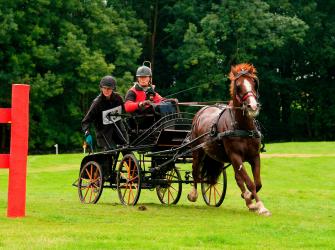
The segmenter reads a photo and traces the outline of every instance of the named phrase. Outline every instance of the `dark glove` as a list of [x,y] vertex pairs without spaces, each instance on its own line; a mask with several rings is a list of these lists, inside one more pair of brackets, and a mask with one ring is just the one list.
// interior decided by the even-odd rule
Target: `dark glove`
[[92,151],[93,148],[93,139],[90,133],[88,132],[90,131],[86,131],[85,134],[85,140],[86,142],[89,146]]
[[155,97],[156,93],[152,87],[151,87],[147,89],[146,92],[146,99],[149,100],[153,101],[154,97]]
[[138,106],[140,107],[138,108],[142,108],[142,109],[149,105],[151,105],[151,101],[149,100],[144,100],[146,101],[139,102]]
[[170,98],[172,99],[167,99],[169,100],[173,103],[177,104],[178,103],[178,99],[176,98]]

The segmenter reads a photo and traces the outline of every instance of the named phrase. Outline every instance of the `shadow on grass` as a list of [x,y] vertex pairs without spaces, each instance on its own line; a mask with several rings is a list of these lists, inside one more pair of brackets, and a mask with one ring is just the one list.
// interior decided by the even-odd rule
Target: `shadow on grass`
[[107,208],[111,206],[120,209],[132,210],[142,212],[158,211],[161,210],[170,212],[171,211],[185,211],[194,212],[199,211],[197,212],[223,213],[229,215],[257,215],[256,213],[250,212],[247,208],[242,206],[238,208],[223,205],[219,207],[213,207],[205,205],[199,204],[200,205],[195,204],[191,204],[187,205],[188,204],[165,205],[156,203],[139,203],[134,206],[125,206],[119,203],[113,202],[111,203],[107,202],[105,203],[101,203],[95,204]]

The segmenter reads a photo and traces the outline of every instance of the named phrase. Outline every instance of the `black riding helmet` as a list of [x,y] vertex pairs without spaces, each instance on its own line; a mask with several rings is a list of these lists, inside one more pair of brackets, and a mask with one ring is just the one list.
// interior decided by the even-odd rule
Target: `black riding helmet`
[[116,91],[116,81],[114,77],[110,76],[104,76],[101,80],[99,86],[100,88],[105,87],[112,88],[113,91]]

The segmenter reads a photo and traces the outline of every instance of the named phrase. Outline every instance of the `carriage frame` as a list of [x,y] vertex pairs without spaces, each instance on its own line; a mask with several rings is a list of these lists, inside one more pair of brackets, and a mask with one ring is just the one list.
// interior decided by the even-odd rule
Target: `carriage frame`
[[[180,112],[178,103],[172,102],[167,102],[162,105],[173,105],[173,112],[159,112],[150,116],[155,116],[154,123],[150,127],[140,130],[137,121],[144,117],[147,118],[151,115],[130,115],[114,114],[121,117],[122,121],[126,124],[135,123],[136,125],[131,127],[127,126],[127,130],[130,137],[130,142],[126,145],[119,146],[115,149],[88,154],[82,160],[79,172],[79,176],[73,185],[77,187],[79,198],[82,203],[97,203],[99,200],[104,188],[109,188],[117,190],[121,204],[135,206],[139,200],[142,189],[155,190],[160,203],[168,205],[177,204],[181,196],[183,184],[193,184],[192,172],[179,166],[192,162],[192,152],[204,146],[203,143],[198,142],[201,138],[208,135],[208,132],[197,138],[190,140],[190,134],[194,113]],[[226,194],[227,182],[226,169],[230,164],[222,166],[222,171],[216,183],[209,183],[204,175],[201,182],[201,190],[202,196],[206,204],[210,206],[220,206],[224,200]],[[160,105],[154,105],[154,110],[158,109]]]

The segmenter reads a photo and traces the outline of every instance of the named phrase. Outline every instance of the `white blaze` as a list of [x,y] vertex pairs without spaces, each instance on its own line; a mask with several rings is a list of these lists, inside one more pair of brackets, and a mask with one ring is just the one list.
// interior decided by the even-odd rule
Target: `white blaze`
[[[253,95],[248,97],[249,99],[249,104],[253,110],[256,110],[257,108],[257,103],[256,99]],[[245,78],[243,83],[246,89],[246,92],[251,92],[252,90],[252,88],[250,82],[246,79]]]

